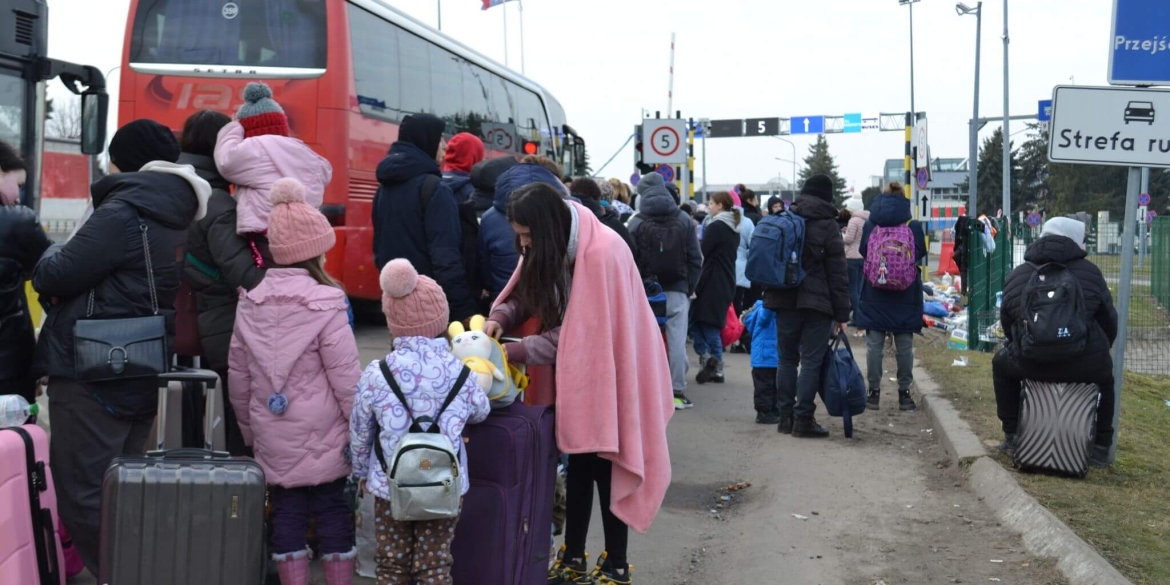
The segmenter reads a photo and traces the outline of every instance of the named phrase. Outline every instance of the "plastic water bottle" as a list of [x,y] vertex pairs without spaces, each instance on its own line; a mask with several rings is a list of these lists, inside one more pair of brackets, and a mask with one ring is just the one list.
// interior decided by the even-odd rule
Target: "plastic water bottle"
[[790,287],[797,285],[797,277],[799,269],[799,264],[797,258],[796,252],[792,251],[789,259],[786,264],[785,275],[785,285]]
[[25,424],[29,417],[37,414],[39,409],[36,404],[30,405],[21,395],[4,395],[0,397],[0,428],[18,426]]

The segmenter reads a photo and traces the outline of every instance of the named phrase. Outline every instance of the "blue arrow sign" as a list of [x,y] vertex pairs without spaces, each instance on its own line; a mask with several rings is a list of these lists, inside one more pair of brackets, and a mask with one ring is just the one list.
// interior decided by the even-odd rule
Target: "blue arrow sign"
[[790,134],[820,134],[824,133],[824,116],[799,116],[790,118]]
[[1108,81],[1114,85],[1170,85],[1170,40],[1165,37],[1165,25],[1170,19],[1170,4],[1164,0],[1114,0],[1112,35],[1110,39],[1110,59]]
[[850,114],[848,113],[843,115],[844,123],[843,133],[861,133],[863,128],[863,118],[861,113],[854,113]]
[[1053,100],[1049,99],[1047,100],[1040,100],[1038,104],[1038,122],[1049,122],[1051,119],[1053,104]]

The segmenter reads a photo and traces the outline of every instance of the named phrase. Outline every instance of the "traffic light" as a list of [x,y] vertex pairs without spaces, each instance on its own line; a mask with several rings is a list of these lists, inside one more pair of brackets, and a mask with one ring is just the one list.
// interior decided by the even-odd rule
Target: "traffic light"
[[538,142],[523,140],[521,145],[523,153],[527,155],[534,155],[538,153],[540,149],[540,144]]
[[644,163],[643,149],[642,128],[641,124],[635,127],[635,141],[634,164],[639,174],[645,175],[655,170],[654,166]]

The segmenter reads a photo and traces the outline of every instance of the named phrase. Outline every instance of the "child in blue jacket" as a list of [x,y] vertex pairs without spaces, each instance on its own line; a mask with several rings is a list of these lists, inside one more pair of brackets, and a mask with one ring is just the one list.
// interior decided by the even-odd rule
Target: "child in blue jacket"
[[764,307],[762,300],[756,302],[752,309],[747,312],[743,319],[744,326],[751,335],[751,360],[755,408],[757,412],[756,424],[778,424],[780,420],[778,404],[777,374],[778,360],[777,335],[775,312]]

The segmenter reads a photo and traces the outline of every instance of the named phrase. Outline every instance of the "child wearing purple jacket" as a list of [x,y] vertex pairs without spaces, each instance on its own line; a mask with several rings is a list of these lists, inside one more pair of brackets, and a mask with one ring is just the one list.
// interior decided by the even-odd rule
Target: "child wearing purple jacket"
[[[394,394],[377,361],[370,364],[360,378],[350,423],[353,474],[363,485],[365,491],[375,496],[376,538],[376,574],[379,585],[407,585],[412,582],[450,584],[451,546],[458,518],[427,521],[397,521],[391,516],[390,485],[373,448],[374,441],[380,441],[384,453],[393,453],[410,426],[409,410],[415,420],[435,415],[456,383],[465,365],[450,352],[445,335],[448,323],[448,304],[443,290],[435,281],[419,274],[406,259],[396,259],[386,264],[381,273],[382,303],[388,327],[394,339],[394,350],[384,358],[386,364],[409,404],[403,405]],[[441,430],[459,452],[462,495],[469,490],[466,459],[461,436],[466,424],[483,422],[491,411],[488,397],[471,376],[437,421]]]

